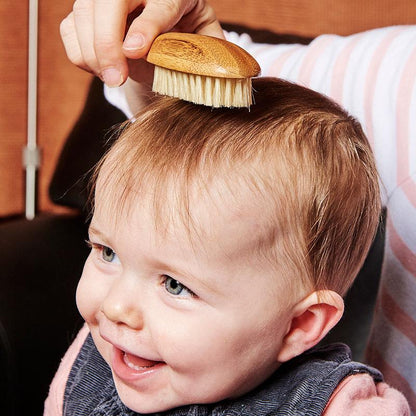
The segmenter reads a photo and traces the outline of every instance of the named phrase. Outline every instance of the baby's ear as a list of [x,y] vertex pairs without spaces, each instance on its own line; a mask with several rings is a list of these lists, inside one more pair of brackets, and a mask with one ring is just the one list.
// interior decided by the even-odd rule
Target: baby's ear
[[283,339],[281,348],[277,358],[279,362],[285,362],[301,354],[305,351],[314,346],[336,325],[342,316],[344,309],[344,303],[342,297],[335,292],[328,290],[316,291],[295,305],[291,323],[289,330]]

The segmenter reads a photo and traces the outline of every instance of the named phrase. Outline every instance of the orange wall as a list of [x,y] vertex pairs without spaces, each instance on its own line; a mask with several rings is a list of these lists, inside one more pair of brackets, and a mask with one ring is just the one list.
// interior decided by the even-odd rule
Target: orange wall
[[21,150],[26,134],[26,111],[24,105],[26,98],[26,65],[27,11],[24,6],[14,9],[12,1],[2,1],[0,5],[0,36],[2,40],[0,48],[0,170],[0,214],[21,210],[23,189],[21,177]]
[[[231,23],[240,23],[248,25],[254,28],[268,29],[283,33],[289,33],[307,36],[313,36],[324,33],[334,33],[345,35],[373,28],[397,24],[416,24],[416,0],[262,0],[211,0],[210,2],[213,6],[222,20]],[[260,8],[259,4],[264,4]]]

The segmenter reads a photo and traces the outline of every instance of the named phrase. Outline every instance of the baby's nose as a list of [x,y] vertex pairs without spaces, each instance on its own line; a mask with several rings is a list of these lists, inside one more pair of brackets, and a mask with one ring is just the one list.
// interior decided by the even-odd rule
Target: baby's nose
[[111,287],[101,306],[101,310],[108,319],[116,324],[125,325],[136,330],[142,329],[143,325],[143,316],[139,300],[135,295],[135,291],[126,280],[121,277]]

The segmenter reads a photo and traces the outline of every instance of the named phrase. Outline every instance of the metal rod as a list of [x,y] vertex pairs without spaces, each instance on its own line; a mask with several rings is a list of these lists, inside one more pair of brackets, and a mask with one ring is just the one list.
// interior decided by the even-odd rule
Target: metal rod
[[29,0],[29,29],[28,52],[28,89],[27,130],[27,145],[24,151],[24,163],[26,167],[26,201],[25,212],[27,220],[35,218],[36,202],[36,171],[39,165],[39,154],[37,146],[37,81],[38,59],[38,0]]

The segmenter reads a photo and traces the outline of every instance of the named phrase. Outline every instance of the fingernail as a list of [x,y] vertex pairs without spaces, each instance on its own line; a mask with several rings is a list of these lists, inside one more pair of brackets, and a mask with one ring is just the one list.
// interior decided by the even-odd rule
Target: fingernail
[[110,87],[117,87],[121,85],[123,80],[120,71],[115,68],[108,68],[102,71],[102,77],[106,85]]
[[128,36],[124,41],[123,46],[124,49],[129,50],[137,50],[142,49],[145,45],[145,40],[143,35],[139,33],[135,34],[133,34]]

